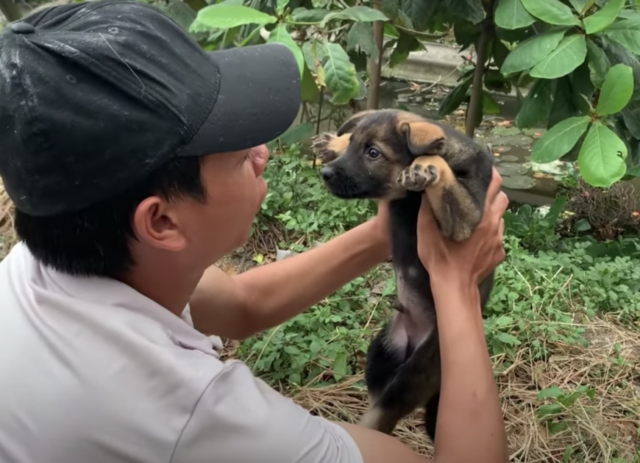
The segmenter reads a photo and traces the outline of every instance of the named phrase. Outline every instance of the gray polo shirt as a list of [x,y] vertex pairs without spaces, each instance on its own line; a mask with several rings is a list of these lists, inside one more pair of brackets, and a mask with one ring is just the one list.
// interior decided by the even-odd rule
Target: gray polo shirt
[[247,366],[237,361],[222,362],[208,337],[193,328],[187,306],[182,317],[176,316],[126,285],[109,279],[71,277],[46,268],[36,261],[23,244],[17,244],[0,266],[0,463],[362,463],[360,452],[349,435],[334,423],[312,415],[253,376]]

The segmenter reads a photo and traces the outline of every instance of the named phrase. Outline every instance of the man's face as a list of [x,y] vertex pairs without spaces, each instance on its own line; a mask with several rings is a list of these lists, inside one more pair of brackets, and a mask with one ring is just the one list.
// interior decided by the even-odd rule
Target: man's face
[[201,223],[198,227],[204,247],[209,248],[208,243],[215,240],[215,253],[227,254],[247,242],[253,221],[259,211],[267,192],[267,185],[262,176],[269,154],[266,146],[262,145],[245,151],[217,154],[207,157],[203,163],[202,174],[203,182],[208,194],[207,203],[203,205],[196,205],[194,212],[194,220]]
[[213,154],[204,158],[201,169],[201,176],[207,195],[206,203],[202,203],[189,198],[176,201],[166,201],[158,197],[149,197],[139,205],[134,220],[141,246],[138,252],[139,257],[150,262],[161,260],[173,268],[198,271],[211,265],[221,258],[247,242],[253,221],[259,210],[267,192],[267,185],[262,176],[269,153],[263,145],[243,151]]

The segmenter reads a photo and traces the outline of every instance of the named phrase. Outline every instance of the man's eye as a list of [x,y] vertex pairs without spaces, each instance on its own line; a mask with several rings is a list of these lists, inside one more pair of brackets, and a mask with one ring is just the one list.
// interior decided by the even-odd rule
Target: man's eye
[[374,159],[378,158],[381,154],[379,150],[373,147],[369,147],[366,152],[367,156],[373,159]]

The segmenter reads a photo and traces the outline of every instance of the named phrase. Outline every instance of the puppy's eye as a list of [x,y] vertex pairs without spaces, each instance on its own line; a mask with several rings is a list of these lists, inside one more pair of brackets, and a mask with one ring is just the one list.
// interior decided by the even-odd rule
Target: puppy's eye
[[367,156],[371,158],[372,159],[374,159],[378,158],[381,154],[379,150],[374,147],[369,147],[366,152]]

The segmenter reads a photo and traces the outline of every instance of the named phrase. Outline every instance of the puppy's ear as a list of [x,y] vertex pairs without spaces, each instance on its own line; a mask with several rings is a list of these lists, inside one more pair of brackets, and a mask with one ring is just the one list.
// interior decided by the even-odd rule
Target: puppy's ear
[[417,156],[435,154],[439,154],[445,141],[445,134],[441,128],[431,123],[424,121],[417,121],[415,122],[401,122],[398,127],[399,133],[405,137],[408,149],[412,155]]
[[339,137],[346,133],[352,132],[360,120],[364,117],[376,111],[374,110],[365,110],[357,113],[352,116],[346,121],[343,124],[337,131],[336,134]]

